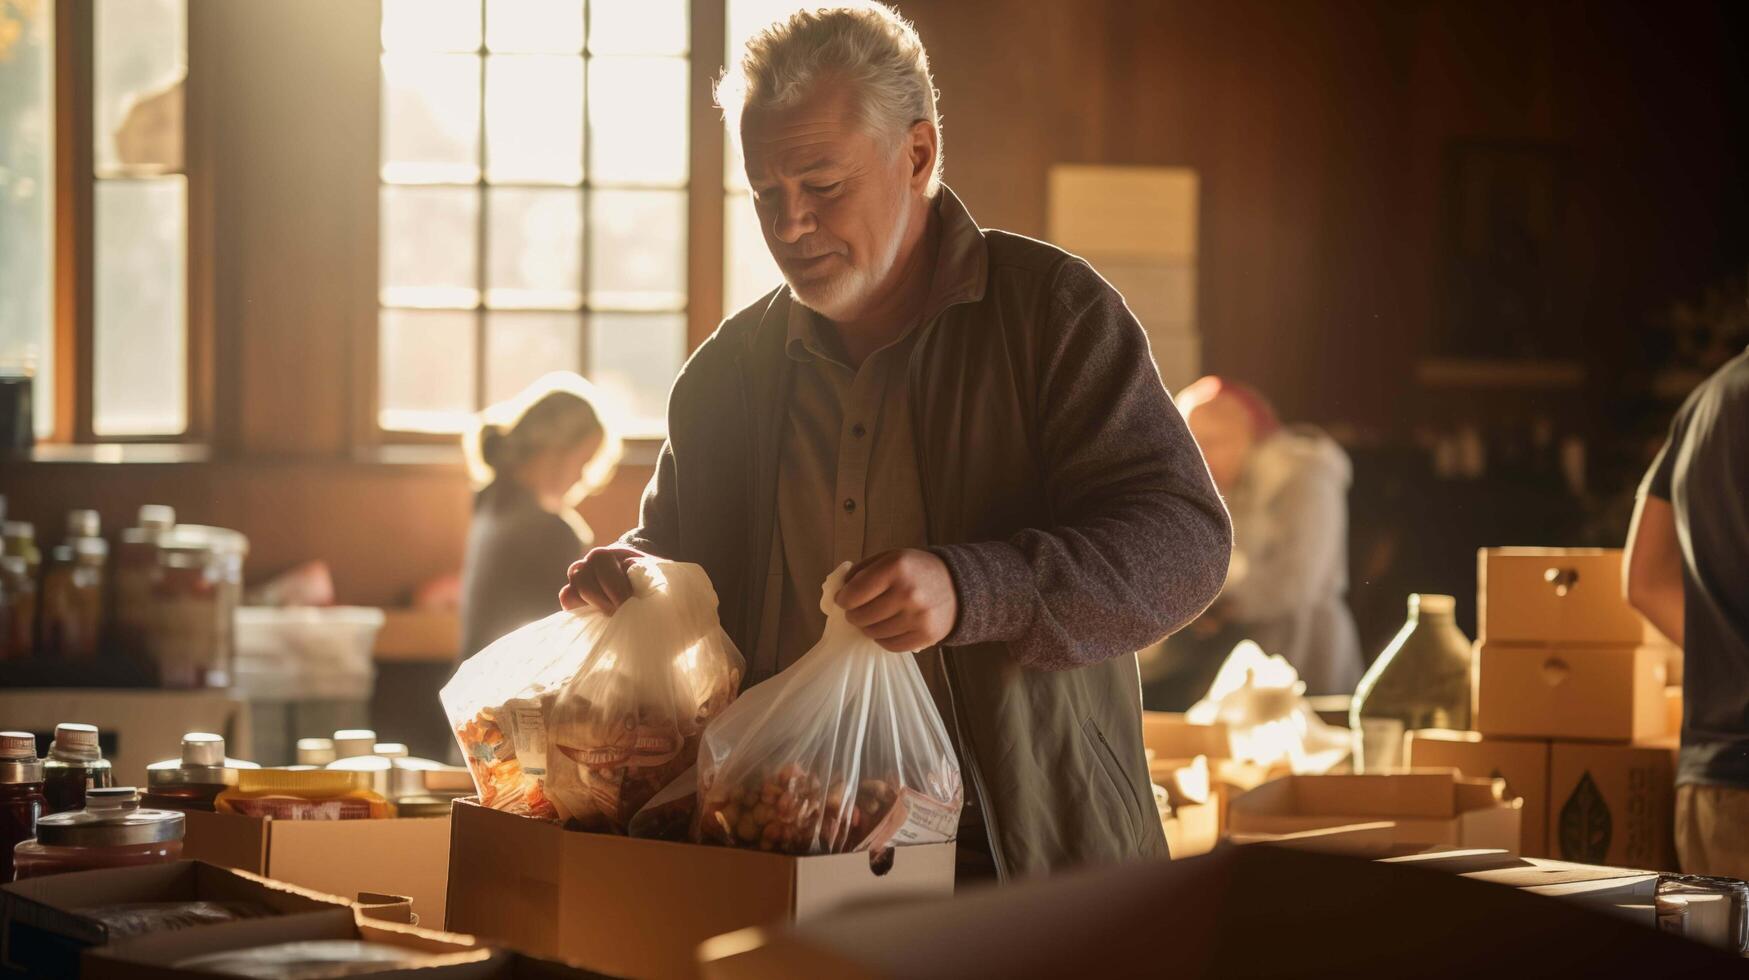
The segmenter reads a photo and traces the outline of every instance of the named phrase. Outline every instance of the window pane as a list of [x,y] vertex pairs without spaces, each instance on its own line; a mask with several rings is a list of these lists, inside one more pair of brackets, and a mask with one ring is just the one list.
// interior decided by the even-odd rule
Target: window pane
[[478,192],[473,188],[384,186],[381,192],[381,301],[386,305],[422,307],[474,307],[478,302],[477,272]]
[[581,50],[583,37],[583,0],[488,0],[486,34],[488,49],[495,52],[554,53],[576,53]]
[[478,55],[387,54],[383,56],[382,175],[385,180],[400,182],[472,182],[478,179],[480,88]]
[[687,91],[688,62],[683,59],[602,57],[589,59],[589,163],[592,182],[671,186],[685,183],[688,174]]
[[382,44],[385,49],[413,51],[476,51],[480,45],[480,0],[382,0]]
[[663,310],[683,309],[686,303],[687,242],[686,213],[687,200],[685,191],[646,191],[606,190],[590,192],[590,306],[599,309]]
[[495,313],[487,314],[487,402],[494,402],[509,398],[546,373],[553,371],[578,371],[580,361],[581,315],[573,313]]
[[595,54],[685,55],[688,48],[688,12],[686,0],[591,0],[589,19],[589,51]]
[[53,8],[46,4],[23,7],[15,14],[17,31],[8,57],[0,58],[0,373],[23,370],[35,374],[33,414],[38,437],[52,433],[53,381],[52,307],[53,201]]
[[660,434],[666,429],[665,407],[670,388],[684,359],[686,326],[684,314],[595,313],[589,315],[588,331],[589,345],[587,377],[614,400],[627,424],[629,436]]
[[467,424],[474,406],[475,342],[475,314],[471,312],[383,310],[379,346],[379,423],[386,429],[402,431],[458,432]]
[[807,5],[796,0],[727,0],[727,15],[726,34],[728,63],[733,64],[738,51],[748,35],[792,14]]
[[582,243],[582,191],[571,189],[492,188],[488,192],[488,274],[486,304],[493,307],[530,307],[574,309],[581,305]]
[[182,84],[186,63],[186,4],[181,0],[100,0],[94,10],[94,161],[97,172],[151,174],[181,171],[183,164],[183,105]]
[[523,181],[574,184],[582,180],[582,60],[579,56],[495,55],[487,60],[486,118],[488,179],[494,181]]
[[725,281],[725,314],[732,314],[758,299],[782,283],[783,279],[764,239],[757,215],[749,194],[730,194],[725,199],[726,214]]
[[96,181],[94,193],[94,429],[98,435],[148,435],[180,433],[186,429],[186,311],[185,236],[186,188],[183,176],[176,175],[150,179]]

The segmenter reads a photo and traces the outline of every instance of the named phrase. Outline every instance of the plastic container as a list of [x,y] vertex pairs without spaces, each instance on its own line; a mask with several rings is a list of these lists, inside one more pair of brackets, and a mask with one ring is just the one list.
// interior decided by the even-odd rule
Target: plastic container
[[328,738],[300,738],[296,745],[296,761],[299,766],[322,767],[334,761],[337,757],[333,740]]
[[215,798],[226,789],[237,785],[239,773],[260,769],[255,763],[226,757],[224,737],[211,733],[189,733],[182,738],[180,757],[149,764],[147,771],[147,792],[143,800],[145,806],[165,809],[213,811]]
[[44,795],[47,802],[47,813],[60,813],[83,809],[88,790],[109,788],[114,785],[111,763],[102,757],[97,727],[85,724],[63,723],[57,725],[48,756],[44,761]]
[[0,883],[12,881],[14,876],[13,857],[16,846],[35,837],[37,824],[47,806],[43,793],[43,763],[36,758],[35,737],[27,732],[0,732]]
[[375,678],[374,643],[385,619],[381,609],[365,607],[281,608],[245,606],[236,610],[236,691],[252,700],[279,701],[329,700],[369,701]]
[[337,820],[386,818],[395,816],[395,808],[374,786],[374,774],[368,771],[257,769],[240,772],[237,785],[222,792],[216,799],[214,808],[217,812],[285,820]]
[[373,730],[363,729],[347,729],[334,732],[333,741],[337,760],[372,755],[376,742],[376,734]]
[[134,787],[113,787],[90,790],[84,809],[46,816],[38,821],[36,839],[17,844],[12,855],[18,879],[69,872],[167,863],[180,859],[186,819],[182,812],[140,808],[140,796]]

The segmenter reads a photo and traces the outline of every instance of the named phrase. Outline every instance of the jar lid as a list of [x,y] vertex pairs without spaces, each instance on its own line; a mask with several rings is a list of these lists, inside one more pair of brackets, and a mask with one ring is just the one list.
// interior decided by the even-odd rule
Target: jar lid
[[377,739],[375,731],[367,729],[350,729],[335,731],[333,739],[336,756],[341,759],[372,754]]
[[17,521],[7,521],[0,525],[0,536],[10,539],[16,538],[34,540],[34,526],[31,522]]
[[122,846],[180,840],[184,837],[185,817],[181,812],[140,808],[138,790],[133,787],[90,788],[86,793],[86,805],[83,810],[59,813],[41,817],[37,822],[37,840],[45,846],[80,847]]
[[82,537],[75,539],[73,546],[76,558],[101,562],[108,554],[108,542],[102,537]]
[[67,538],[98,538],[101,534],[101,517],[95,509],[75,509],[69,511],[67,515],[66,534]]
[[99,731],[94,725],[75,723],[61,723],[56,726],[54,737],[50,747],[50,756],[58,759],[79,760],[95,760],[101,757],[99,743]]
[[236,785],[238,770],[259,768],[256,763],[225,757],[225,740],[215,733],[187,733],[182,740],[180,757],[150,764],[147,769],[147,782],[149,787],[182,784]]
[[175,525],[175,512],[172,507],[165,505],[146,504],[141,506],[138,513],[138,527],[156,530],[165,530]]
[[326,738],[300,738],[296,745],[296,754],[298,765],[321,766],[333,761],[337,758],[333,740]]
[[36,738],[28,732],[9,731],[0,733],[0,783],[30,783],[43,781],[43,764],[36,756]]
[[402,743],[382,742],[374,743],[372,754],[388,758],[406,758],[410,756],[410,751],[407,745]]

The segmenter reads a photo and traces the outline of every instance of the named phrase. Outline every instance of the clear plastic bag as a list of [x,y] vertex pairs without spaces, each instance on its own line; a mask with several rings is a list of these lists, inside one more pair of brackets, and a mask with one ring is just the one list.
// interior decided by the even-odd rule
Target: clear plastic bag
[[834,599],[851,566],[845,563],[823,585],[822,608],[828,618],[822,639],[792,667],[750,690],[707,729],[698,762],[698,806],[692,829],[695,840],[801,855],[869,850],[954,839],[963,800],[961,773],[950,739],[912,654],[888,652],[848,622]]
[[701,566],[650,559],[634,563],[628,571],[634,594],[611,616],[586,608],[555,614],[502,637],[462,665],[440,695],[484,806],[562,822],[587,830],[624,832],[631,816],[653,795],[692,765],[704,726],[735,699],[745,661],[718,623],[716,594]]

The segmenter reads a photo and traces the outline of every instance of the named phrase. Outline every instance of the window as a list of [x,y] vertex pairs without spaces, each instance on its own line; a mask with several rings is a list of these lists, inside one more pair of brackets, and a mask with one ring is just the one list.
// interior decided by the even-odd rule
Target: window
[[617,401],[632,435],[661,434],[667,391],[686,353],[689,33],[685,0],[384,0],[382,26],[382,112],[377,422],[391,432],[456,432],[478,407],[508,396],[551,369],[577,369]]
[[181,435],[189,426],[188,395],[187,211],[188,189],[184,166],[184,82],[186,75],[186,0],[101,0],[93,10],[92,202],[93,241],[91,428],[96,437],[145,437]]
[[34,375],[33,414],[37,436],[46,437],[53,432],[53,248],[54,46],[52,9],[45,3],[0,3],[0,230],[0,374]]
[[[771,257],[752,203],[750,190],[739,151],[738,134],[729,133],[725,146],[724,285],[725,315],[731,315],[770,291],[782,281],[781,273]],[[795,0],[727,0],[726,64],[732,66],[746,37],[801,7]]]

